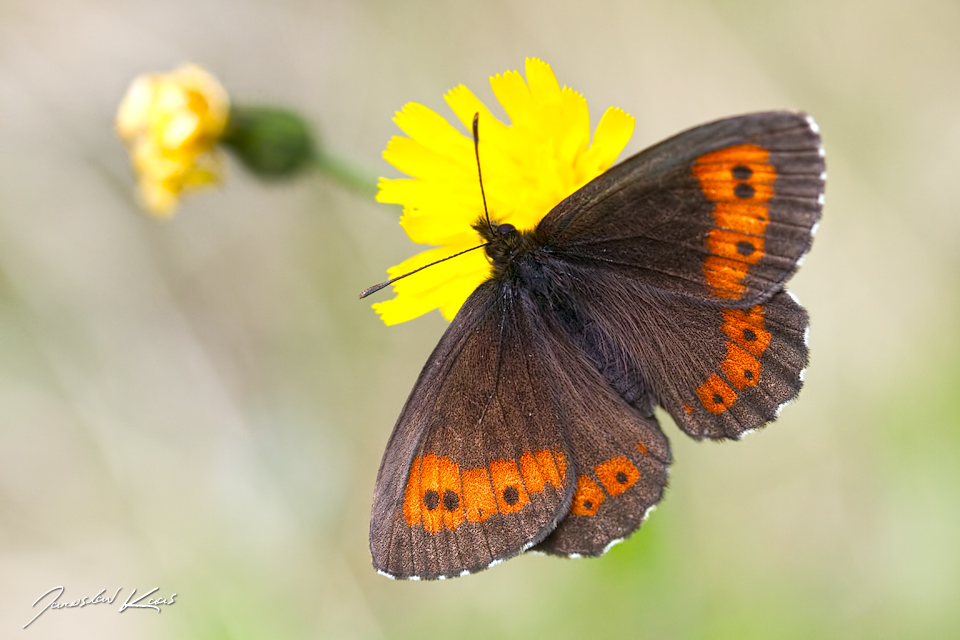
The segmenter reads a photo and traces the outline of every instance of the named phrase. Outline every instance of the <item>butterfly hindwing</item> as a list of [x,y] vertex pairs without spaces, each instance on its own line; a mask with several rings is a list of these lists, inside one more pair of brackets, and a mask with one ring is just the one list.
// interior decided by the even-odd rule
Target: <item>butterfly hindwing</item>
[[825,174],[819,134],[813,121],[801,113],[767,112],[726,119],[692,129],[637,154],[609,170],[560,203],[540,223],[536,234],[554,256],[567,262],[615,272],[659,290],[726,305],[755,304],[774,294],[793,273],[801,257],[807,252],[820,215]]
[[501,283],[490,281],[481,286],[466,302],[426,364],[387,445],[376,484],[369,540],[375,568],[391,577],[436,579],[477,571],[520,552],[544,538],[566,512],[573,492],[575,477],[553,393],[554,384],[530,326],[530,318]]
[[652,415],[651,404],[663,406],[686,433],[697,438],[736,438],[776,418],[781,406],[798,395],[807,361],[806,331],[808,324],[806,312],[789,293],[781,290],[766,302],[744,308],[722,307],[672,294],[666,294],[610,271],[579,267],[569,267],[569,296],[582,315],[581,324],[590,327],[596,366],[619,394],[645,415]]
[[636,530],[664,493],[671,456],[669,443],[652,415],[646,415],[626,403],[600,374],[594,361],[555,326],[553,330],[542,331],[541,348],[559,356],[558,362],[562,363],[562,375],[557,376],[556,395],[560,403],[574,467],[577,473],[576,488],[568,514],[551,534],[533,550],[553,554],[571,556],[598,556]]
[[782,407],[794,399],[800,391],[808,354],[806,342],[807,314],[788,292],[781,291],[766,302],[743,309],[692,304],[683,298],[660,299],[655,317],[650,319],[647,330],[652,339],[634,340],[631,358],[646,363],[646,372],[658,372],[649,384],[654,390],[656,402],[667,410],[681,429],[695,438],[737,439],[777,418]]

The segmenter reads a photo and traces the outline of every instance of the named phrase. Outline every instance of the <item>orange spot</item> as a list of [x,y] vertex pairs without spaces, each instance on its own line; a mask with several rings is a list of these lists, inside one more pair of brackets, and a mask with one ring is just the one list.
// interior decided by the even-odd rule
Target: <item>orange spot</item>
[[534,454],[528,451],[523,453],[520,459],[520,469],[523,480],[528,493],[542,492],[546,483],[550,483],[557,489],[561,489],[563,485],[562,477],[554,461],[554,454],[563,459],[562,453],[553,454],[550,450],[542,450]]
[[739,298],[744,292],[746,288],[740,281],[746,276],[749,266],[745,263],[738,261],[711,255],[705,259],[703,271],[708,284],[714,289],[713,293],[718,297],[732,299]]
[[725,321],[721,328],[725,334],[759,359],[769,345],[771,338],[771,334],[765,330],[764,317],[764,311],[762,305],[757,305],[747,311],[735,309],[727,309],[723,311],[723,317]]
[[[636,448],[641,454],[646,455],[647,451],[647,447],[643,442],[639,442]],[[684,409],[689,409],[688,413],[692,412],[692,407],[685,406]]]
[[427,454],[421,461],[419,490],[417,494],[421,519],[425,530],[435,534],[444,526],[452,530],[456,529],[464,520],[460,481],[460,470],[458,465],[445,457],[439,457],[434,454]]
[[594,470],[604,488],[611,497],[619,495],[633,485],[640,477],[640,472],[626,456],[618,456],[596,466]]
[[701,402],[708,411],[715,414],[721,413],[727,410],[733,403],[736,399],[737,395],[735,391],[724,381],[716,374],[712,374],[696,391]]
[[728,229],[751,235],[762,236],[765,232],[769,219],[767,206],[743,203],[725,202],[716,202],[714,210],[714,219],[717,227]]
[[440,458],[440,485],[439,489],[440,509],[443,514],[444,525],[451,530],[455,530],[465,520],[462,493],[460,466],[446,458]]
[[745,144],[725,148],[712,152],[701,157],[701,161],[708,162],[722,162],[727,161],[732,164],[735,163],[766,162],[769,153],[764,149],[756,145]]
[[708,233],[706,244],[709,251],[714,255],[750,264],[756,264],[764,254],[763,248],[764,244],[763,238],[723,229],[713,228]]
[[534,456],[530,451],[525,451],[520,458],[520,467],[521,473],[526,489],[530,492],[542,492],[545,484],[545,480],[540,468],[538,462]]
[[761,363],[747,351],[733,342],[727,342],[727,357],[720,365],[721,370],[729,381],[738,389],[755,386],[759,380],[761,373]]
[[[424,529],[432,533],[436,533],[441,529],[443,519],[442,512],[439,507],[439,492],[440,478],[439,459],[434,453],[424,456],[421,462],[420,482],[416,496],[418,501],[421,514],[421,519]],[[428,502],[428,491],[433,494]]]
[[704,260],[703,274],[716,297],[734,299],[741,297],[747,288],[741,283],[751,264],[755,264],[764,256],[763,237],[769,220],[768,203],[774,193],[773,186],[777,176],[775,168],[770,164],[768,151],[756,145],[744,144],[730,147],[706,154],[697,159],[692,169],[705,196],[714,203],[713,217],[716,227],[709,230],[706,245],[711,255]]
[[554,451],[551,456],[557,470],[556,483],[553,485],[558,488],[562,488],[565,477],[565,472],[567,467],[565,457],[563,453],[558,451]]
[[421,460],[418,456],[412,463],[404,496],[403,505],[403,515],[409,526],[413,527],[421,522],[421,509],[422,505],[419,490]]
[[497,512],[497,503],[486,467],[462,471],[462,487],[466,517],[469,522],[483,522],[491,515]]
[[512,460],[500,460],[491,462],[489,466],[490,474],[500,513],[516,513],[529,503],[529,497],[524,487],[516,461]]
[[[773,185],[759,183],[752,179],[744,181],[736,181],[731,177],[721,180],[705,180],[698,175],[701,187],[708,199],[715,202],[728,202],[738,204],[744,203],[755,204],[766,204],[773,195]],[[741,197],[737,195],[736,187],[741,184],[746,184],[752,187],[751,195],[747,197]]]
[[571,513],[578,516],[595,516],[605,497],[603,491],[595,481],[587,475],[581,475],[578,479],[577,489],[574,495],[571,507]]

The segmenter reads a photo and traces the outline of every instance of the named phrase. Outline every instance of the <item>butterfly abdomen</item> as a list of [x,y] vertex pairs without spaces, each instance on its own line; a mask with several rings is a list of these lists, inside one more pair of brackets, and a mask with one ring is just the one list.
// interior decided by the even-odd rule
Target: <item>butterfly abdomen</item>
[[526,298],[530,311],[575,346],[616,393],[626,402],[648,417],[653,415],[654,398],[649,385],[644,380],[641,372],[634,367],[629,356],[617,342],[604,332],[600,325],[591,318],[582,297],[590,292],[579,290],[575,283],[579,280],[578,269],[551,256],[549,248],[535,241],[526,250],[515,254],[501,275],[517,293]]

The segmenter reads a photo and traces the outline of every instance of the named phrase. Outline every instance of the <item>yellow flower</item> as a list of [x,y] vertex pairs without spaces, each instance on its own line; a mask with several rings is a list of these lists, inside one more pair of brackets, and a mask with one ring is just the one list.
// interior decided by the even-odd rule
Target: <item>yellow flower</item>
[[[509,126],[499,122],[463,84],[444,95],[448,105],[469,131],[475,113],[479,113],[479,154],[490,219],[512,224],[519,230],[532,230],[555,205],[611,166],[633,133],[634,118],[613,106],[604,113],[591,140],[588,107],[584,97],[567,87],[561,89],[549,65],[535,58],[526,60],[526,82],[517,71],[491,77],[492,90],[512,122]],[[409,103],[393,119],[409,137],[392,137],[383,155],[388,162],[414,179],[380,179],[377,201],[404,205],[400,223],[414,243],[437,245],[387,270],[392,278],[484,242],[471,225],[484,215],[472,138],[462,134],[438,114],[419,104]],[[403,322],[439,308],[446,319],[452,319],[470,294],[493,273],[485,253],[481,249],[442,263],[393,284],[396,298],[372,305],[387,326]]]
[[133,166],[138,177],[140,199],[147,210],[158,216],[170,215],[178,203],[181,192],[219,181],[221,161],[215,146],[226,128],[230,106],[228,94],[214,77],[197,65],[185,65],[169,73],[141,75],[134,80],[122,101],[116,117],[116,130],[129,147]]

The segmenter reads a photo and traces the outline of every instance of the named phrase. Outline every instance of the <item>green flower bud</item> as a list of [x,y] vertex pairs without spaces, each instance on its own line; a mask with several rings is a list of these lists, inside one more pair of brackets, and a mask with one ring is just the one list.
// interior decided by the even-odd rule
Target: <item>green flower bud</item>
[[234,153],[244,166],[257,176],[270,179],[292,177],[315,161],[316,151],[309,129],[299,115],[287,110],[271,107],[232,106],[226,129],[220,142]]

